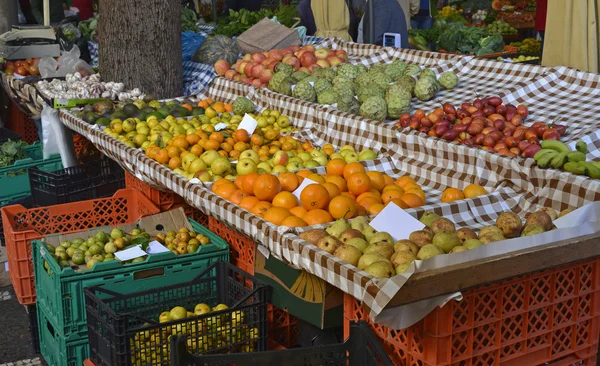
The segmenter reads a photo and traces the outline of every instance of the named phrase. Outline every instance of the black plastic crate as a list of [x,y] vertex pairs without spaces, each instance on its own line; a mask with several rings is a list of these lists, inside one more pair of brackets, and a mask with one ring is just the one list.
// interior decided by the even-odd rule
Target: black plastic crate
[[[7,205],[0,206],[1,207],[13,205],[17,205],[18,204],[23,206],[26,208],[33,208],[33,204],[32,197],[30,196],[24,196],[26,197],[19,198],[6,204]],[[0,242],[1,246],[6,246],[4,238],[5,240],[4,232],[2,224],[2,217],[0,214]]]
[[0,144],[1,144],[9,140],[16,141],[20,141],[22,138],[22,136],[6,128],[0,128]]
[[32,198],[35,207],[41,207],[80,201],[108,197],[112,196],[116,191],[125,187],[125,178],[123,169],[114,161],[103,155],[102,158],[72,167],[54,171],[43,171],[36,167],[29,169],[29,174]]
[[270,365],[303,366],[307,365],[350,366],[389,366],[394,365],[377,339],[370,330],[364,321],[351,323],[350,336],[344,343],[324,346],[307,347],[247,354],[205,355],[194,355],[189,352],[187,341],[184,336],[175,336],[171,338],[171,365],[186,366],[194,365],[211,366],[217,366],[234,365],[239,366]]
[[35,354],[40,354],[40,341],[38,323],[37,312],[36,305],[26,305],[26,312],[28,313],[29,321],[29,327],[31,338],[33,350]]
[[[84,289],[86,304],[90,353],[90,359],[98,365],[164,365],[170,362],[170,340],[172,335],[186,335],[188,339],[187,344],[196,352],[214,354],[259,351],[266,351],[268,342],[267,327],[267,298],[269,294],[269,286],[227,262],[220,261],[214,263],[190,282],[146,291],[123,295],[104,288],[94,287]],[[207,304],[212,308],[219,304],[228,305],[226,309],[181,319],[159,322],[160,315],[180,305],[192,313],[196,305],[202,303]]]

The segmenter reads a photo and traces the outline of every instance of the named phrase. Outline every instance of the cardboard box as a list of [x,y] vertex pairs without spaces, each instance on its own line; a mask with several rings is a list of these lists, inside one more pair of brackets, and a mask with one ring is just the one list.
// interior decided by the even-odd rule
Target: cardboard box
[[271,303],[278,308],[286,310],[291,314],[321,329],[342,326],[343,318],[343,291],[333,286],[321,279],[303,270],[296,269],[286,264],[273,256],[266,257],[261,250],[257,250],[255,256],[255,277],[268,284],[272,287],[271,294]]
[[236,43],[241,50],[246,53],[253,53],[284,48],[294,45],[300,45],[301,41],[297,30],[293,28],[288,28],[272,21],[267,18],[264,18],[246,31],[236,38]]

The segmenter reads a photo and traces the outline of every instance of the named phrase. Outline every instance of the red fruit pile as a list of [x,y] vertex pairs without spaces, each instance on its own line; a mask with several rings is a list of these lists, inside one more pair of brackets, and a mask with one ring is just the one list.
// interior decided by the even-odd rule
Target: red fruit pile
[[409,128],[423,132],[431,136],[482,149],[510,157],[520,156],[531,159],[535,153],[541,149],[539,140],[559,140],[566,131],[566,126],[557,124],[549,125],[543,122],[535,122],[529,127],[522,124],[528,116],[528,108],[524,105],[503,104],[501,97],[493,96],[486,98],[477,98],[471,103],[462,103],[459,109],[448,103],[444,103],[441,107],[426,115],[424,111],[420,109],[413,114],[403,114],[395,125],[404,128]]
[[1,68],[6,74],[10,75],[17,74],[22,76],[35,75],[40,75],[38,67],[36,63],[39,59],[29,58],[25,60],[7,61],[3,64]]

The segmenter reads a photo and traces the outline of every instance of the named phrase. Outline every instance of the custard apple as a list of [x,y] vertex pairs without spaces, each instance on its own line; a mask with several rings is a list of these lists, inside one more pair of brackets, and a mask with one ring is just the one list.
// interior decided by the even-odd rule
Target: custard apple
[[371,81],[371,74],[368,72],[364,72],[366,73],[360,73],[355,80],[355,82],[359,87],[365,85],[369,84]]
[[363,64],[360,63],[356,65],[355,66],[357,70],[358,74],[366,73],[368,71],[367,67]]
[[316,94],[313,86],[305,79],[296,84],[296,85],[292,92],[292,96],[307,101],[312,102],[316,102]]
[[382,72],[374,72],[376,73],[369,72],[368,74],[372,75],[371,76],[371,83],[374,83],[379,85],[385,89],[392,81],[392,79],[386,74]]
[[437,90],[436,83],[429,78],[422,78],[417,81],[415,86],[414,93],[417,99],[421,101],[426,101],[430,100],[434,97]]
[[339,84],[332,89],[337,92],[339,100],[340,101],[349,103],[350,99],[354,99],[355,93],[350,89],[346,87],[344,87],[344,84]]
[[317,77],[322,77],[322,76],[324,72],[326,70],[320,67],[317,67],[315,66],[312,71],[311,74],[312,76]]
[[386,65],[387,64],[373,64],[369,70],[369,72],[378,72],[385,73]]
[[298,81],[305,79],[303,78],[309,77],[309,74],[305,72],[301,71],[297,71],[292,74],[291,77],[295,82],[300,82]]
[[394,81],[398,80],[404,73],[404,69],[405,70],[407,66],[403,61],[399,60],[396,60],[392,62],[393,63],[387,65],[386,68],[385,73]]
[[338,110],[344,111],[344,112],[352,114],[358,114],[360,109],[360,105],[357,99],[353,97],[346,101],[338,101]]
[[286,74],[286,76],[289,76],[293,74],[294,72],[294,70],[292,66],[284,63],[282,62],[281,62],[277,64],[274,69],[275,73],[280,72],[282,72]]
[[402,87],[408,91],[412,94],[414,94],[414,88],[416,84],[416,81],[414,77],[407,75],[403,75],[396,81],[396,85],[398,85]]
[[437,78],[435,73],[432,69],[428,68],[426,68],[422,70],[419,75],[419,78],[426,77],[431,77],[435,79]]
[[347,63],[340,65],[337,69],[338,76],[339,75],[343,75],[347,77],[352,80],[356,79],[358,75],[358,70],[354,65]]
[[421,70],[421,69],[418,65],[414,64],[409,64],[404,71],[404,74],[407,75],[413,76],[419,74]]
[[367,118],[380,121],[384,121],[387,115],[387,107],[384,98],[377,96],[372,96],[365,101],[360,107],[359,112],[360,115]]
[[279,85],[278,92],[285,95],[290,96],[292,95],[292,85],[296,84],[292,77],[286,77]]
[[317,96],[324,92],[333,88],[333,85],[328,80],[324,78],[319,78],[314,84],[314,88],[317,95]]
[[332,84],[335,85],[342,83],[347,83],[352,82],[352,80],[346,76],[344,75],[339,74],[332,80]]
[[242,116],[247,113],[254,113],[256,107],[252,101],[245,97],[239,97],[233,102],[232,106],[232,110],[235,115],[239,115]]
[[410,106],[411,94],[407,91],[401,87],[396,85],[391,85],[388,89],[386,93],[385,100],[387,104],[387,114],[390,118],[395,119],[399,118],[402,114],[410,112]]
[[317,100],[319,104],[329,105],[334,104],[338,102],[338,94],[334,89],[330,89],[325,91],[320,94],[318,94]]
[[282,81],[288,76],[285,72],[281,71],[279,72],[275,72],[272,77],[269,81],[268,86],[269,89],[275,92],[279,92],[279,87]]
[[337,72],[332,68],[326,68],[328,69],[324,69],[324,71],[321,75],[321,77],[326,79],[331,82],[332,82],[335,77],[337,76]]
[[409,99],[412,97],[411,93],[402,86],[396,84],[392,84],[388,86],[388,87],[385,94],[386,98],[391,97],[399,97]]
[[377,84],[373,83],[359,88],[358,93],[358,100],[360,104],[364,103],[368,98],[375,96],[384,97],[386,89]]
[[457,75],[453,72],[452,71],[448,71],[441,74],[439,80],[438,80],[442,87],[446,89],[452,89],[457,85],[459,80]]

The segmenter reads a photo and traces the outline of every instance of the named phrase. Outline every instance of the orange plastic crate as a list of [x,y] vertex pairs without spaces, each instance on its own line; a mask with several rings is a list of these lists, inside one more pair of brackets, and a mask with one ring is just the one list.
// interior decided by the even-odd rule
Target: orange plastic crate
[[464,301],[451,301],[442,308],[437,308],[418,323],[406,329],[396,330],[372,323],[367,313],[351,295],[345,294],[344,305],[344,336],[349,337],[349,321],[362,319],[368,322],[395,364],[408,365],[459,365],[464,366],[487,365],[539,365],[547,363],[554,365],[571,365],[576,364],[595,365],[595,359],[598,348],[600,305],[600,259],[593,259],[510,279],[464,291]]
[[155,205],[159,207],[161,211],[167,211],[179,207],[185,203],[184,199],[171,191],[162,191],[152,187],[130,174],[125,173],[125,184],[127,188],[134,188],[141,192],[152,201]]
[[200,211],[189,205],[184,203],[180,206],[173,208],[183,207],[185,214],[190,218],[191,218],[202,225],[206,227],[208,227],[208,216],[203,213]]
[[297,326],[298,318],[286,311],[278,308],[269,303],[267,307],[268,327],[268,331],[270,343],[270,350],[291,348],[297,345],[297,340],[298,330]]
[[237,231],[229,227],[225,224],[212,217],[208,217],[208,228],[213,232],[225,240],[230,246],[230,260],[232,264],[250,274],[254,274],[255,255],[256,249],[256,244],[252,239]]
[[17,133],[22,136],[22,140],[30,144],[34,142],[39,140],[38,132],[37,127],[34,121],[18,108],[14,102],[9,103],[8,120],[5,127],[12,131]]
[[27,209],[20,205],[5,206],[1,210],[9,268],[9,274],[19,302],[24,305],[35,304],[36,299],[31,249],[31,242],[52,234],[60,234],[84,231],[94,227],[112,226],[135,222],[142,216],[159,213],[159,209],[139,191],[131,189],[123,189],[118,191],[111,197],[37,208]]

